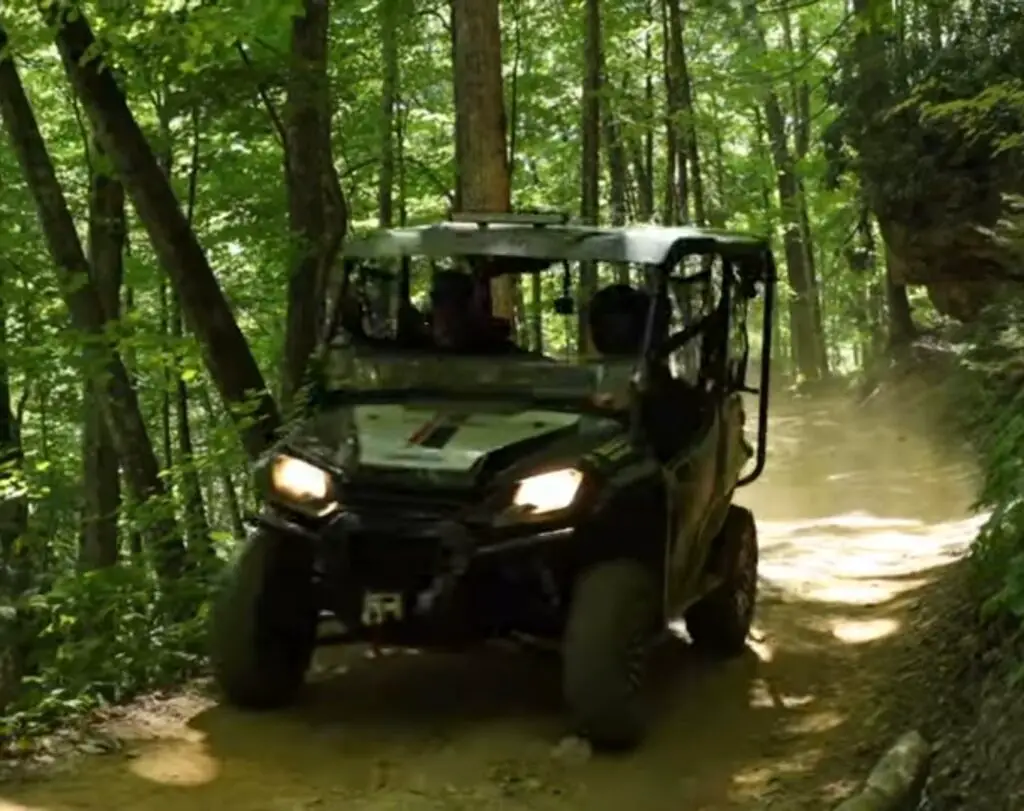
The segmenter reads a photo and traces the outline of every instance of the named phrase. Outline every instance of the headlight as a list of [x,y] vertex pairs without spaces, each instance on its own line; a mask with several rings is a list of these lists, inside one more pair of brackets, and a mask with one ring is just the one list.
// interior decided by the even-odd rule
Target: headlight
[[314,510],[319,515],[325,514],[336,506],[333,496],[333,489],[331,477],[327,472],[303,460],[287,455],[280,455],[273,460],[271,471],[271,485],[276,494],[296,506]]
[[582,482],[583,476],[579,470],[569,468],[557,470],[532,476],[522,480],[518,483],[513,499],[513,506],[526,510],[535,515],[565,509],[573,503]]

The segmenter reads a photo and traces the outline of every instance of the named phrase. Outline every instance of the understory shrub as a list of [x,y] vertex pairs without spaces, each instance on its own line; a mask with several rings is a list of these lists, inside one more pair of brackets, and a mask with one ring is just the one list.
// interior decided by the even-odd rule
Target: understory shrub
[[171,586],[157,581],[148,566],[125,564],[105,569],[61,575],[48,585],[25,594],[16,606],[7,606],[3,643],[20,651],[21,684],[0,718],[0,746],[17,749],[27,739],[73,715],[77,715],[107,704],[123,701],[141,692],[177,683],[201,671],[205,658],[203,629],[209,606],[208,586],[198,578],[182,578]]
[[979,453],[982,479],[976,506],[991,513],[974,544],[972,558],[980,593],[983,619],[1006,623],[1015,634],[1024,626],[1024,306],[1010,305],[989,312],[984,326],[973,328],[962,344],[961,361],[949,384],[949,394],[957,422],[968,434]]

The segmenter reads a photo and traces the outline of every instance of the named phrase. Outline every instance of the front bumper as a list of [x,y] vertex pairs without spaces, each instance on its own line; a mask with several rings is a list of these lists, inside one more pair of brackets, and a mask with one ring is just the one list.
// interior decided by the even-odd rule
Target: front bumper
[[[403,514],[399,510],[388,513],[343,511],[314,528],[275,509],[265,509],[256,519],[257,525],[307,541],[314,550],[315,568],[313,582],[320,608],[335,615],[351,638],[372,638],[417,645],[425,639],[454,644],[468,636],[486,635],[508,615],[494,609],[494,580],[487,575],[505,572],[511,562],[529,556],[531,550],[555,542],[564,544],[575,534],[572,528],[529,530],[510,536],[489,539],[455,519]],[[368,607],[371,599],[401,605],[402,611],[382,619]]]

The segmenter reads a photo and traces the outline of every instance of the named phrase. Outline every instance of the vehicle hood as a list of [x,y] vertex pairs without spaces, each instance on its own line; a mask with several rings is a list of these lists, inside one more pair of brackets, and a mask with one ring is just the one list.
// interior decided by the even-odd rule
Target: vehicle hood
[[408,468],[456,471],[469,471],[488,454],[503,448],[577,426],[582,418],[579,414],[552,411],[524,410],[510,413],[439,411],[397,405],[355,406],[353,416],[354,426],[358,436],[360,464],[378,467]]
[[489,466],[494,474],[524,460],[545,461],[554,457],[572,458],[621,428],[615,420],[572,412],[505,406],[446,407],[389,403],[346,406],[326,411],[311,420],[287,443],[355,476],[368,469],[428,477],[436,482],[476,484]]

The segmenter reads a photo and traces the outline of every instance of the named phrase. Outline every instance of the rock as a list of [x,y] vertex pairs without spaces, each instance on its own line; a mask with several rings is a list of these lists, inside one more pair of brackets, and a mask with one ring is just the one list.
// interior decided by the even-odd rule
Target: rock
[[910,811],[916,807],[926,778],[932,755],[932,749],[919,733],[913,731],[902,736],[897,742],[876,764],[860,793],[839,805],[834,811]]
[[589,761],[593,755],[591,744],[586,740],[577,736],[566,736],[552,749],[551,757],[567,765],[581,765]]

